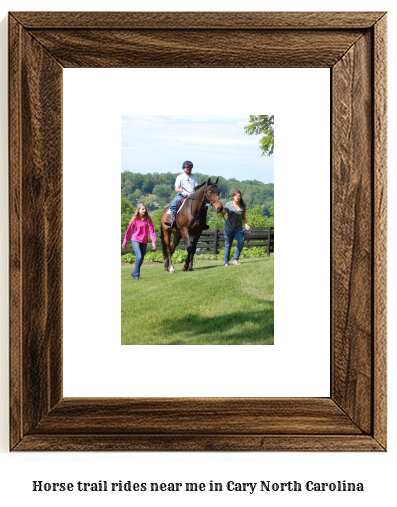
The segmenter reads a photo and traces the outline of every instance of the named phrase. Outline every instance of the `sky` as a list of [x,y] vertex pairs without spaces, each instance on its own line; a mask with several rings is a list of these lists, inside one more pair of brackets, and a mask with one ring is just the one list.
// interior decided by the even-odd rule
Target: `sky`
[[228,179],[234,178],[240,181],[256,179],[264,183],[274,183],[274,155],[261,157],[261,150],[259,146],[260,135],[246,135],[243,127],[249,124],[249,114],[241,116],[140,116],[125,115],[121,116],[121,171],[139,172],[143,174],[151,173],[182,172],[182,163],[187,160],[193,161],[193,171],[214,176],[221,176]]

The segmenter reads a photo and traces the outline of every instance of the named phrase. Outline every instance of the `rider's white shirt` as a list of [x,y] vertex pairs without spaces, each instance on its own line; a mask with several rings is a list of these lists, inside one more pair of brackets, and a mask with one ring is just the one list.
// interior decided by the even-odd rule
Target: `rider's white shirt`
[[183,187],[184,190],[181,193],[185,196],[190,195],[198,184],[198,179],[196,175],[192,174],[188,175],[184,172],[177,176],[175,183],[175,187]]

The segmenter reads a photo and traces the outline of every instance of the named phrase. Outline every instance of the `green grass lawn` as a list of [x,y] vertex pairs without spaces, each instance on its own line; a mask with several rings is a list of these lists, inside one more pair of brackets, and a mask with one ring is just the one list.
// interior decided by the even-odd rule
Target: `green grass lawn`
[[163,263],[144,264],[141,268],[141,278],[137,281],[130,276],[134,265],[121,265],[121,344],[126,345],[132,344],[147,345],[272,345],[274,341],[274,256],[263,258],[243,259],[240,266],[231,265],[226,269],[221,261],[199,261],[195,263],[193,272],[182,272],[182,264],[175,264],[176,273],[172,274],[164,272]]

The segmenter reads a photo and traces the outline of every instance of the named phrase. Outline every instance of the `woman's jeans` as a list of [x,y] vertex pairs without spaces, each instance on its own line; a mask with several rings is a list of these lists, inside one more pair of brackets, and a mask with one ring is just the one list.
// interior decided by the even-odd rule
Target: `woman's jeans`
[[224,263],[227,264],[229,263],[230,252],[234,237],[237,242],[236,252],[235,250],[234,260],[238,260],[242,249],[244,244],[244,228],[238,228],[234,230],[224,230],[225,247],[224,256]]
[[139,279],[140,272],[140,268],[143,262],[147,247],[147,243],[140,243],[137,241],[132,241],[132,246],[134,250],[136,257],[135,269],[132,273],[132,275],[135,279]]

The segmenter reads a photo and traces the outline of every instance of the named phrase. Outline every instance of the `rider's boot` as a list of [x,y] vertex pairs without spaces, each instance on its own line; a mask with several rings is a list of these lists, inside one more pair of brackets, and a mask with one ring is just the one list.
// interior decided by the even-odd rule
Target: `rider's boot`
[[169,228],[171,228],[172,227],[174,222],[175,214],[170,214],[170,219],[164,222],[164,225]]

